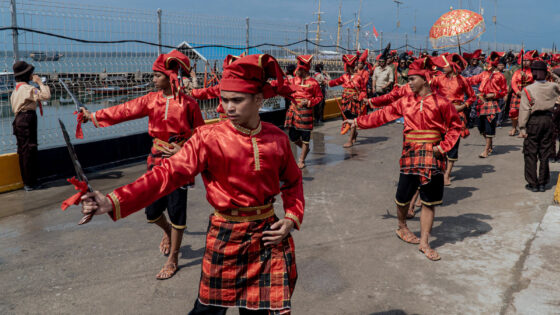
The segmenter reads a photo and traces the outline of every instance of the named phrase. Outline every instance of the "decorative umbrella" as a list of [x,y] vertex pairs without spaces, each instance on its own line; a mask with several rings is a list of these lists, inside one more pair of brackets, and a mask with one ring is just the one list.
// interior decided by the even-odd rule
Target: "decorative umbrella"
[[467,10],[459,9],[461,10],[452,10],[442,15],[434,24],[430,30],[429,37],[431,44],[434,49],[439,49],[451,47],[459,47],[459,51],[461,46],[474,40],[484,33],[485,29],[484,19],[480,14]]

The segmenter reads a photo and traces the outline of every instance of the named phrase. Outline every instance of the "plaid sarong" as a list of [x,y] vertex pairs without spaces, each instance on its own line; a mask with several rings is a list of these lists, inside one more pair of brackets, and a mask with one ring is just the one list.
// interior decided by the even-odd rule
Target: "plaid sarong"
[[264,247],[262,240],[262,232],[279,219],[275,215],[262,220],[245,222],[233,222],[219,216],[211,215],[206,241],[206,248],[203,259],[199,293],[199,300],[202,304],[226,307],[240,307],[255,310],[288,310],[292,307],[290,301],[297,279],[294,245],[291,234],[280,243],[271,247]]
[[342,95],[342,106],[341,106],[343,111],[350,111],[351,113],[355,115],[359,115],[362,111],[362,106],[360,101],[356,100],[354,100],[354,96],[358,96],[360,94],[354,89],[344,89]]
[[478,112],[478,116],[486,116],[489,122],[490,121],[491,122],[497,114],[501,112],[499,105],[498,100],[490,100],[486,102],[483,102],[479,100],[477,107]]
[[[296,103],[292,102],[286,114],[285,124],[284,125],[286,128],[293,127],[300,130],[313,130],[313,108],[305,106],[306,107],[297,107]],[[297,102],[301,101],[298,98],[296,101]]]
[[436,158],[433,148],[439,144],[439,141],[435,142],[413,142],[408,139],[404,140],[402,154],[400,160],[400,171],[402,174],[421,175],[421,183],[424,184],[430,181],[432,175],[445,171],[446,165],[446,159],[444,155],[440,158]]

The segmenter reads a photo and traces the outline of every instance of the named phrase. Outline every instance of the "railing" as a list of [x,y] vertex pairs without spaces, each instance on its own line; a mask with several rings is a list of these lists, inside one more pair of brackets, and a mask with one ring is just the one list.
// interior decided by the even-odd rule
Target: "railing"
[[[39,119],[39,145],[42,149],[64,145],[56,119],[61,118],[70,126],[75,126],[74,105],[57,81],[62,78],[83,103],[93,110],[121,103],[144,94],[152,89],[151,78],[151,65],[160,52],[166,52],[183,44],[195,47],[196,52],[186,49],[196,69],[199,88],[214,70],[219,75],[224,57],[228,54],[239,54],[247,49],[249,53],[268,53],[276,57],[284,67],[295,62],[295,54],[314,53],[320,52],[314,62],[324,62],[326,70],[336,77],[343,72],[339,53],[354,52],[354,32],[344,32],[340,47],[335,47],[328,35],[317,47],[306,32],[305,25],[272,22],[268,20],[208,16],[175,12],[122,9],[48,0],[0,0],[0,50],[0,71],[10,72],[16,55],[35,66],[35,72],[46,79],[52,93],[52,99],[46,103],[44,117]],[[360,36],[360,47],[378,51],[389,41],[394,49],[419,51],[427,48],[427,37],[402,34],[382,34],[377,42],[367,34]],[[13,115],[8,98],[12,86],[0,87],[0,154],[16,151],[16,145],[12,130]],[[73,140],[79,142],[92,141],[147,131],[147,119],[142,119],[106,128],[95,129],[90,123],[84,126],[85,140]],[[199,102],[205,118],[214,118],[217,100]],[[274,98],[265,104],[265,110],[281,106],[284,102]],[[516,46],[499,44],[503,50],[521,48]],[[338,90],[330,90],[328,96],[337,95]],[[465,49],[477,49],[476,42]],[[481,48],[486,49],[485,44],[481,42]]]

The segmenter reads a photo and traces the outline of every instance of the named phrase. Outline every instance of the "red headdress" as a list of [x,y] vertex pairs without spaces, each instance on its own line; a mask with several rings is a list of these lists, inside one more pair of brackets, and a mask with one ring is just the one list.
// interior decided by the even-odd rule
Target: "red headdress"
[[426,58],[421,58],[417,59],[413,62],[410,64],[408,74],[409,76],[416,75],[424,77],[426,81],[431,82],[431,75],[432,77],[434,63],[431,57],[424,57]]
[[342,56],[342,59],[344,63],[344,68],[346,72],[349,67],[351,68],[354,68],[356,64],[357,59],[356,55],[348,54]]
[[313,55],[300,55],[296,57],[298,58],[297,59],[298,65],[297,63],[296,71],[299,69],[303,69],[304,71],[309,72],[311,68],[311,64],[313,57]]
[[497,66],[499,62],[501,57],[506,53],[502,52],[498,52],[492,51],[488,57],[486,61],[490,66],[495,67]]
[[367,48],[363,53],[359,54],[357,52],[358,61],[362,62],[362,63],[366,64],[368,59],[369,54],[369,50]]
[[227,55],[225,59],[224,60],[223,66],[224,68],[228,65],[241,58],[245,56],[245,52],[242,52],[241,54],[237,56],[238,55]]
[[152,70],[155,71],[164,73],[169,78],[173,95],[175,97],[179,94],[180,88],[180,83],[178,77],[179,68],[184,71],[185,75],[189,75],[191,70],[189,58],[182,53],[177,50],[174,50],[167,54],[162,54],[158,56],[153,65]]
[[481,49],[477,49],[472,53],[463,53],[463,58],[468,61],[470,62],[472,59],[476,59],[480,58],[481,54],[482,54],[482,50]]
[[[224,67],[222,78],[220,82],[220,89],[224,91],[229,91],[254,94],[259,93],[263,93],[263,98],[269,98],[278,95],[285,97],[290,97],[291,93],[293,92],[284,79],[284,73],[275,58],[267,54],[261,54],[259,55],[250,55],[243,57]],[[266,81],[270,78],[276,78],[276,83],[274,87]]]
[[463,57],[456,53],[450,54],[446,53],[437,57],[433,57],[432,60],[435,65],[442,68],[449,66],[457,73],[460,73],[467,67],[468,63]]
[[525,53],[523,57],[524,60],[529,60],[531,61],[538,60],[539,56],[538,51],[536,50],[530,50]]

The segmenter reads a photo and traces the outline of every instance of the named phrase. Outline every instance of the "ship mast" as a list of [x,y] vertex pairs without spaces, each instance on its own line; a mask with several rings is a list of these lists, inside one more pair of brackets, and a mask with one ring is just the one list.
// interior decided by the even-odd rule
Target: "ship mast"
[[342,27],[341,12],[342,0],[341,0],[339,6],[338,23],[337,31],[336,50],[338,53],[339,47],[338,49],[340,42],[340,32]]
[[360,24],[360,20],[362,5],[362,0],[360,0],[360,5],[358,13],[356,31],[356,42],[355,46],[356,50],[359,50],[359,37],[361,25]]
[[[320,24],[322,23],[321,18],[321,0],[319,0],[318,12],[316,12],[317,16],[317,21],[316,40],[316,44],[320,44]],[[319,48],[319,46],[316,46],[316,54],[318,54]]]

